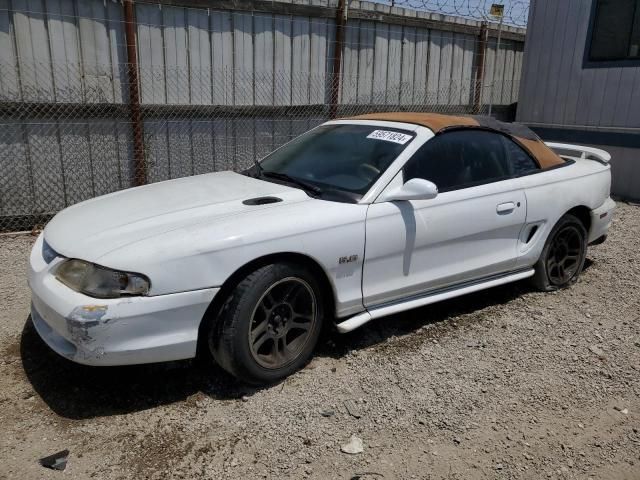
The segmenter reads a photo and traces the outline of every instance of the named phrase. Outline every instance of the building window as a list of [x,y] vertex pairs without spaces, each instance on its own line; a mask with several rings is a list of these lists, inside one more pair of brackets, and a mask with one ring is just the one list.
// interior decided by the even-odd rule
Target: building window
[[589,53],[589,60],[594,62],[636,59],[640,59],[640,0],[594,0],[596,4],[592,22],[592,29]]

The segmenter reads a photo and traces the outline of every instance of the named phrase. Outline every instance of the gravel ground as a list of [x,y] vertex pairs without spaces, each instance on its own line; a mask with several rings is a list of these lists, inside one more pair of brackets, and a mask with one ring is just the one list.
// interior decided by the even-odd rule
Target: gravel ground
[[[41,343],[28,321],[29,293],[25,280],[26,262],[33,236],[0,237],[0,386],[0,478],[41,479],[134,478],[236,478],[401,479],[550,478],[640,479],[640,208],[620,203],[608,242],[589,250],[586,270],[574,288],[553,294],[536,293],[525,283],[509,285],[377,321],[347,335],[329,334],[310,366],[274,387],[256,390],[238,384],[212,364],[187,362],[135,367],[93,368],[72,364],[52,353]],[[43,469],[36,459],[66,448],[71,451],[65,473]],[[353,434],[363,440],[363,453],[352,455],[340,451]]]

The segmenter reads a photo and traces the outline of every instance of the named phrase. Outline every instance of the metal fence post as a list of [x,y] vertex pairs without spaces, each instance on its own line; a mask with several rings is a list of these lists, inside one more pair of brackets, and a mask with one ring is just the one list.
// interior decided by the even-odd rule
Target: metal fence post
[[345,6],[346,0],[339,0],[338,7],[336,13],[336,28],[334,54],[331,84],[330,107],[330,119],[336,118],[338,105],[341,80],[342,54],[344,37],[345,17]]
[[484,70],[486,50],[488,39],[488,26],[486,22],[482,22],[478,38],[478,46],[479,50],[476,59],[476,72],[474,96],[473,113],[476,114],[480,113],[482,102],[484,75]]
[[136,36],[137,25],[136,24],[134,6],[134,0],[124,0],[123,4],[124,8],[125,32],[127,48],[128,66],[129,99],[130,117],[132,126],[134,169],[133,182],[135,186],[144,185],[147,180],[146,163],[145,158],[143,132],[143,124],[140,106]]
[[496,64],[497,63],[500,49],[501,36],[502,32],[503,22],[504,16],[502,15],[500,19],[497,38],[495,59],[493,63],[492,72],[492,79],[490,93],[489,106],[488,111],[488,115],[491,116],[492,112],[493,99],[494,93],[495,78]]

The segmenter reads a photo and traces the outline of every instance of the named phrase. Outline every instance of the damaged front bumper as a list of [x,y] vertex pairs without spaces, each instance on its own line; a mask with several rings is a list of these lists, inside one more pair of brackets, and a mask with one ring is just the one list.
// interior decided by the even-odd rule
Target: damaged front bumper
[[32,292],[31,317],[36,330],[45,342],[57,353],[75,362],[91,365],[120,365],[159,362],[195,357],[199,324],[219,288],[213,288],[156,296],[125,297],[114,299],[96,299],[74,291],[58,281],[51,272],[62,259],[58,258],[47,264],[42,256],[42,235],[33,247],[30,260],[29,282]]

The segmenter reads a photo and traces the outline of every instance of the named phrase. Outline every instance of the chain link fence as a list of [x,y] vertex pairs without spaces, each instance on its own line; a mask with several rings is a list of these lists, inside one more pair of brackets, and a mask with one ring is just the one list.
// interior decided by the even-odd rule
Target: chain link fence
[[[303,15],[242,11],[220,11],[141,4],[136,9],[137,64],[127,63],[122,6],[97,0],[91,15],[79,15],[79,0],[67,0],[76,6],[67,13],[13,9],[4,11],[4,28],[13,35],[10,56],[5,49],[0,65],[0,231],[24,230],[40,226],[63,208],[94,197],[141,184],[224,170],[243,170],[279,146],[328,119],[378,111],[424,111],[448,113],[484,113],[491,102],[494,114],[508,117],[518,92],[523,33],[513,32],[498,45],[483,26],[447,30],[451,25],[436,26],[432,20],[397,25],[364,19],[351,19],[345,24],[342,42],[336,40],[336,21],[328,14],[323,18]],[[335,71],[336,50],[340,51],[339,71]],[[132,86],[140,103],[132,104]],[[27,26],[28,37],[20,33]],[[42,1],[45,8],[54,2]]]

